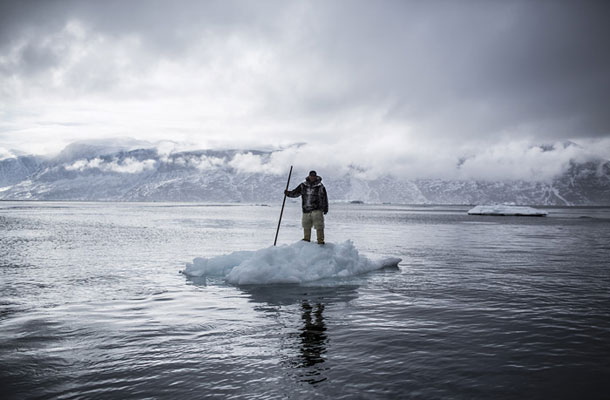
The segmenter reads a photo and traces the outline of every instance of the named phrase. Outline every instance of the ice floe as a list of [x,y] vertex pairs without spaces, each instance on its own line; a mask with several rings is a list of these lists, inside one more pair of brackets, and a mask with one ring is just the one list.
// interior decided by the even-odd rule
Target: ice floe
[[524,206],[502,205],[479,205],[468,211],[468,215],[489,215],[512,216],[545,216],[548,214],[546,211],[540,210],[530,207]]
[[236,285],[259,284],[294,283],[309,282],[327,278],[344,278],[388,267],[397,266],[401,259],[393,257],[386,258],[379,260],[372,260],[360,254],[350,240],[339,244],[328,243],[323,245],[301,241],[289,245],[273,246],[255,251],[241,251],[209,258],[195,258],[192,263],[188,263],[182,273],[191,277],[213,276],[222,277],[228,282]]

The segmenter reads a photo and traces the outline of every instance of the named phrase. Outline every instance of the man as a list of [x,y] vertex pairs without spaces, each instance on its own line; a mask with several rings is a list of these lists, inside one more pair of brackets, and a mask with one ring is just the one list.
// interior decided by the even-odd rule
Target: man
[[316,230],[318,244],[324,244],[324,216],[328,211],[328,200],[326,190],[324,186],[321,182],[322,178],[317,175],[316,171],[310,171],[308,177],[298,187],[291,191],[286,190],[285,195],[292,198],[302,196],[302,209],[303,213],[302,220],[302,224],[304,231],[304,236],[303,241],[311,241],[311,233],[312,225]]

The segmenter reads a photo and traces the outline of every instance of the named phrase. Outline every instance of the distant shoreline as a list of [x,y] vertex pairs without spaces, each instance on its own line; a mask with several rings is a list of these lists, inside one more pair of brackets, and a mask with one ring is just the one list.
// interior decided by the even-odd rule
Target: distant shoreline
[[[258,202],[204,201],[185,201],[163,200],[101,200],[47,199],[0,199],[0,203],[17,202],[25,203],[28,202],[36,203],[34,202],[47,203],[55,202],[78,203],[117,203],[138,204],[155,203],[153,204],[163,203],[193,205],[207,205],[230,206],[248,205],[257,206],[268,206],[281,204],[281,201],[273,202]],[[393,203],[355,202],[348,200],[331,200],[329,204],[341,204],[353,206],[390,206],[413,207],[473,207],[480,204],[460,204],[438,203]],[[520,204],[517,206],[524,206],[551,209],[574,208],[588,209],[605,208],[610,208],[610,204],[604,205],[551,205],[529,204]]]

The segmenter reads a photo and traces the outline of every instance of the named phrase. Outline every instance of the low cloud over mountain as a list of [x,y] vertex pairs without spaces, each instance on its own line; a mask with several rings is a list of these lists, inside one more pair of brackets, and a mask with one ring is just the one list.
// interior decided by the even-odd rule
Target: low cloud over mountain
[[[359,200],[369,202],[460,204],[513,202],[519,204],[554,205],[606,205],[610,203],[610,161],[599,158],[579,159],[578,145],[566,143],[531,148],[523,152],[523,157],[541,158],[539,170],[521,171],[515,160],[506,157],[506,169],[517,169],[510,179],[494,180],[494,175],[485,170],[473,175],[463,172],[484,161],[485,154],[456,162],[454,177],[443,178],[426,175],[381,173],[366,165],[316,164],[307,161],[310,148],[306,145],[293,146],[282,150],[211,150],[167,151],[167,147],[133,148],[127,145],[108,147],[107,143],[78,143],[70,146],[57,157],[50,159],[28,156],[21,156],[0,161],[0,199],[157,201],[273,202],[281,200],[288,166],[294,163],[296,167],[292,184],[296,185],[313,165],[323,177],[331,200],[340,201]],[[554,170],[542,161],[561,160],[568,153],[576,156],[563,161],[562,167]]]

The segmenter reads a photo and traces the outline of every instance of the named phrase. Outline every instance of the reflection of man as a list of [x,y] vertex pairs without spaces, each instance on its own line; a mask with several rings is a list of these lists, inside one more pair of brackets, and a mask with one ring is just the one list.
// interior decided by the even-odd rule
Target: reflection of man
[[[305,324],[300,335],[301,339],[301,350],[303,362],[303,367],[309,367],[324,361],[321,355],[327,350],[325,346],[327,338],[325,333],[326,329],[323,315],[324,305],[317,303],[315,311],[309,303],[305,301],[302,304],[303,313],[302,318]],[[312,310],[314,316],[312,319]]]
[[311,171],[304,182],[291,191],[286,190],[285,195],[292,198],[302,196],[302,209],[303,213],[302,220],[302,224],[304,231],[304,240],[309,242],[311,239],[311,233],[312,225],[316,230],[318,244],[324,244],[324,216],[328,211],[328,200],[326,190],[324,186],[321,182],[322,178],[317,175],[316,171]]

